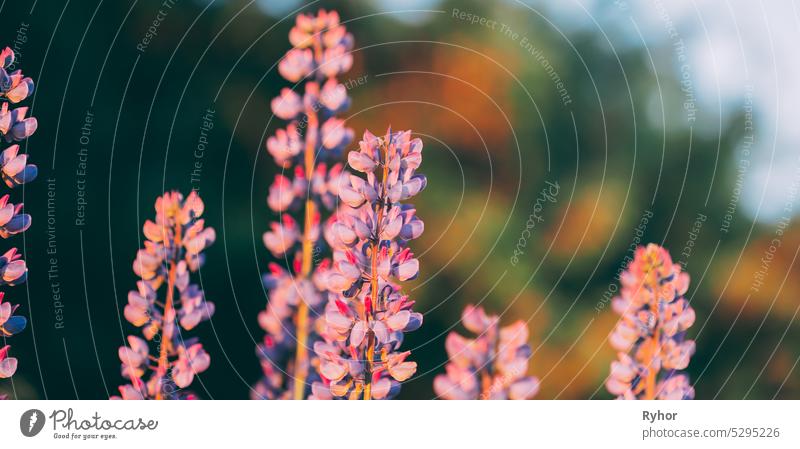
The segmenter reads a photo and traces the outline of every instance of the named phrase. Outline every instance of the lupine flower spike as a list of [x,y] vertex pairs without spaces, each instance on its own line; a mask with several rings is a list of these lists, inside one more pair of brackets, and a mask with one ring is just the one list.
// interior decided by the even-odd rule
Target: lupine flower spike
[[353,134],[336,115],[350,106],[346,88],[335,79],[352,66],[352,37],[340,23],[338,13],[321,10],[317,15],[299,15],[289,37],[293,46],[279,64],[279,72],[286,79],[302,88],[300,92],[285,87],[270,105],[275,116],[289,122],[285,129],[280,129],[266,141],[267,151],[286,173],[277,175],[269,191],[267,202],[271,210],[280,215],[280,220],[271,224],[263,239],[266,247],[277,258],[288,262],[284,264],[273,263],[264,278],[269,300],[266,308],[259,316],[259,323],[266,333],[264,340],[257,349],[264,375],[253,389],[253,398],[284,399],[304,399],[308,396],[312,361],[309,349],[317,338],[312,321],[327,301],[327,293],[316,272],[329,265],[330,261],[320,259],[316,265],[313,259],[321,253],[320,226],[323,215],[335,209],[338,191],[337,186],[343,174],[342,164],[328,165],[339,158],[344,148],[352,139]]
[[320,381],[313,383],[313,398],[382,399],[392,398],[399,392],[400,384],[415,373],[418,364],[407,359],[411,351],[399,351],[405,333],[421,327],[423,316],[412,310],[414,301],[401,291],[400,283],[417,277],[420,264],[406,244],[423,232],[424,226],[412,205],[401,203],[419,193],[426,185],[426,177],[415,172],[422,160],[422,143],[420,139],[411,139],[411,131],[393,133],[389,130],[382,139],[366,132],[360,144],[360,151],[352,151],[347,155],[350,166],[365,177],[351,175],[339,188],[339,197],[344,204],[326,230],[326,238],[333,248],[333,265],[322,274],[331,293],[324,316],[318,323],[323,340],[315,343],[314,349],[319,358]]
[[[37,127],[36,118],[26,116],[28,107],[11,107],[27,99],[33,91],[34,84],[31,78],[23,76],[20,69],[8,74],[7,68],[13,64],[15,57],[14,51],[7,47],[0,52],[0,135],[5,142],[22,141],[34,133]],[[13,189],[35,179],[37,172],[36,166],[27,163],[27,154],[19,154],[19,145],[15,144],[7,147],[0,154],[0,175],[9,189]],[[30,215],[23,213],[23,203],[14,204],[10,200],[10,194],[0,196],[0,237],[7,239],[28,229],[31,223]],[[27,266],[16,248],[10,248],[0,258],[0,286],[14,286],[24,283],[27,278]],[[13,315],[19,306],[5,302],[5,292],[0,292],[0,334],[4,339],[20,332],[26,327],[27,321],[24,316]],[[10,377],[15,373],[18,363],[17,359],[9,356],[10,345],[0,346],[0,379]],[[6,398],[0,394],[0,399]]]
[[[204,260],[203,251],[215,241],[214,228],[204,227],[203,212],[205,205],[194,190],[187,198],[177,192],[169,192],[158,198],[155,205],[156,221],[146,220],[143,229],[146,240],[143,249],[139,250],[133,265],[134,271],[141,279],[137,283],[137,289],[129,292],[123,316],[132,324],[142,329],[143,339],[133,335],[127,337],[128,345],[119,348],[122,376],[131,382],[118,388],[121,394],[111,399],[195,399],[195,394],[182,390],[192,384],[195,374],[205,371],[210,363],[210,358],[196,338],[187,339],[181,331],[190,331],[201,322],[210,319],[214,312],[214,304],[206,300],[203,291],[195,284],[191,283],[190,274],[199,270]],[[165,287],[163,301],[158,298],[161,287]]]
[[684,296],[689,286],[689,275],[681,270],[681,265],[673,263],[668,251],[654,243],[637,249],[635,257],[621,277],[621,295],[613,299],[612,308],[621,317],[609,339],[612,347],[618,351],[618,360],[611,363],[611,372],[606,384],[608,391],[622,399],[693,399],[695,393],[687,375],[679,371],[687,367],[695,349],[695,341],[685,339],[686,331],[695,322],[695,313]]
[[434,390],[439,398],[452,400],[497,399],[523,400],[532,398],[538,393],[540,384],[538,378],[527,375],[528,365],[531,355],[531,349],[527,342],[528,338],[528,328],[522,320],[499,329],[499,316],[487,316],[482,307],[468,305],[462,315],[462,323],[466,329],[478,336],[473,339],[466,338],[453,331],[449,334],[445,343],[450,362],[445,366],[446,374],[438,375],[434,380]]

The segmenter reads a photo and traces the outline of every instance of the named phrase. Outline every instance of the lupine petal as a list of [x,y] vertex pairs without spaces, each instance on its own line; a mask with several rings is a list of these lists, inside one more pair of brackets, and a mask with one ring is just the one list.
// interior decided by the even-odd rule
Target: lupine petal
[[12,376],[16,371],[18,362],[16,358],[8,357],[0,361],[0,378],[8,378]]

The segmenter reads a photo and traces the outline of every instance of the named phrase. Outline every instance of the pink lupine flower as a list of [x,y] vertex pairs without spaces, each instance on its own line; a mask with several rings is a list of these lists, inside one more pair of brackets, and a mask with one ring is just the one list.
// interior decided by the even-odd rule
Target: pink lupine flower
[[695,341],[685,339],[686,330],[694,323],[695,313],[684,296],[689,286],[689,275],[681,270],[681,266],[672,262],[670,255],[663,247],[653,244],[637,248],[635,257],[621,277],[622,289],[619,297],[613,298],[612,307],[621,317],[609,338],[612,347],[619,351],[617,360],[611,363],[611,370],[606,385],[608,391],[622,399],[694,399],[694,392],[687,375],[677,372],[686,368],[695,350]]
[[31,223],[31,219],[30,215],[21,213],[23,207],[22,203],[15,205],[8,202],[10,196],[7,194],[0,198],[0,237],[6,239],[12,235],[18,234],[28,229]]
[[338,12],[334,11],[328,12],[324,10],[320,10],[316,16],[313,15],[301,14],[296,18],[296,26],[292,28],[289,35],[289,39],[293,46],[300,48],[312,47],[315,43],[313,39],[319,34],[326,46],[331,46],[336,44],[346,36],[346,31],[340,23]]
[[288,88],[283,88],[279,97],[274,98],[271,102],[271,109],[276,116],[284,120],[292,120],[302,113],[304,105],[302,97],[294,91]]
[[[28,107],[18,107],[11,109],[10,105],[16,105],[30,96],[34,88],[32,78],[24,77],[20,69],[8,74],[7,68],[14,63],[15,56],[14,51],[7,47],[0,51],[0,133],[6,142],[20,141],[35,133],[37,126],[36,118],[26,117]],[[37,166],[28,163],[28,155],[19,153],[19,145],[14,144],[0,152],[0,173],[6,185],[11,189],[34,180],[37,174]],[[31,215],[22,213],[23,203],[14,204],[10,200],[10,194],[0,196],[0,237],[8,239],[27,230],[31,224]],[[16,248],[11,248],[0,256],[0,286],[16,286],[26,281],[28,272],[26,264]],[[19,306],[4,302],[5,293],[0,291],[0,337],[9,337],[23,331],[27,323],[26,317],[14,315]],[[0,378],[7,378],[12,376],[16,370],[18,362],[16,358],[8,356],[10,346],[6,345],[0,351]]]
[[20,141],[32,135],[36,130],[38,126],[37,120],[32,117],[26,117],[28,107],[20,107],[10,110],[7,102],[0,105],[0,134],[2,134],[7,142]]
[[15,144],[8,147],[0,154],[0,169],[4,181],[9,188],[13,188],[35,179],[38,171],[35,165],[27,163],[27,154],[19,154],[19,146]]
[[147,367],[149,360],[149,347],[146,341],[138,337],[130,335],[126,338],[130,346],[123,346],[119,348],[118,353],[119,357],[122,362],[122,367],[123,377],[130,378],[139,378],[143,376]]
[[289,51],[279,64],[278,69],[282,76],[289,81],[293,82],[297,82],[309,75],[314,69],[314,59],[312,50],[296,48]]
[[409,160],[421,161],[422,142],[411,138],[410,130],[393,134],[390,129],[382,139],[366,132],[361,143],[361,153],[350,151],[348,161],[358,160],[363,152],[372,164],[351,164],[352,168],[363,173],[364,178],[352,174],[338,190],[340,198],[349,207],[342,207],[329,222],[325,235],[334,252],[332,267],[323,274],[330,292],[323,319],[318,322],[322,339],[313,348],[319,359],[320,381],[313,386],[314,398],[385,399],[393,397],[399,392],[400,383],[410,378],[416,370],[416,362],[407,361],[410,351],[399,352],[404,333],[420,328],[423,316],[412,310],[414,302],[402,292],[399,282],[414,278],[418,273],[419,267],[405,240],[398,238],[402,226],[418,220],[412,207],[400,203],[401,196],[394,193],[409,180],[424,177],[414,173],[419,164]]
[[27,319],[21,316],[15,316],[14,313],[20,305],[13,305],[8,302],[4,302],[5,292],[0,292],[0,336],[5,337],[10,337],[22,331],[26,327]]
[[[7,302],[3,302],[4,296],[4,292],[0,292],[0,336],[4,337],[10,337],[22,331],[26,327],[27,321],[25,317],[19,316],[15,316],[14,313],[19,306],[11,304]],[[17,368],[18,360],[12,357],[8,357],[9,345],[0,348],[0,379],[12,377]],[[0,399],[6,399],[3,395]]]
[[319,101],[325,108],[333,112],[338,112],[349,107],[349,97],[347,94],[347,90],[344,85],[338,83],[335,79],[332,78],[325,82],[320,92]]
[[349,71],[352,66],[353,59],[349,48],[342,45],[338,45],[334,47],[325,49],[323,55],[320,65],[320,69],[326,76],[331,77]]
[[[119,387],[120,395],[111,399],[193,399],[196,395],[179,390],[190,386],[196,373],[205,372],[211,361],[201,344],[192,339],[185,339],[180,330],[190,331],[200,323],[210,319],[214,312],[214,304],[207,300],[198,285],[191,283],[191,274],[199,269],[203,262],[203,251],[215,241],[214,229],[205,227],[201,217],[205,205],[194,190],[186,199],[179,192],[167,192],[156,200],[156,221],[145,221],[143,232],[146,238],[143,249],[139,250],[133,265],[135,273],[142,278],[137,283],[137,289],[129,292],[128,303],[124,309],[124,317],[133,325],[141,328],[144,339],[134,336],[128,336],[128,346],[119,347],[122,376],[132,383]],[[158,291],[162,286],[166,287],[164,302],[158,300]],[[155,355],[150,355],[150,341],[157,347]]]
[[291,165],[290,160],[302,152],[303,146],[302,138],[297,130],[297,124],[291,123],[285,130],[281,129],[277,130],[275,135],[268,138],[266,142],[266,146],[268,151],[273,157],[278,165],[284,167]]
[[14,62],[15,56],[13,50],[7,47],[0,53],[0,102],[0,132],[7,142],[24,140],[36,131],[37,123],[35,118],[26,116],[28,107],[9,108],[9,104],[16,104],[22,102],[32,94],[34,88],[34,84],[31,78],[23,76],[21,71],[17,70],[9,74],[6,69]]
[[295,182],[283,175],[279,174],[275,178],[273,184],[270,186],[267,201],[269,208],[277,212],[284,212],[296,203],[295,199],[298,199],[305,191],[306,182],[302,175],[298,178],[296,174]]
[[14,52],[7,46],[0,56],[0,98],[4,98],[13,103],[18,103],[24,100],[33,92],[34,84],[31,78],[23,76],[21,70],[18,70],[9,74],[6,68],[13,64],[15,57]]
[[177,315],[181,327],[186,330],[191,330],[200,323],[209,320],[213,316],[215,309],[214,303],[205,300],[203,291],[195,284],[191,284],[180,290],[180,297],[182,306]]
[[12,65],[15,59],[15,55],[13,51],[10,47],[5,47],[0,53],[0,67],[8,67]]
[[481,399],[504,399],[521,400],[533,398],[539,391],[539,378],[526,375],[532,348],[527,344],[528,332],[526,324],[521,320],[503,328],[499,328],[499,317],[486,315],[483,308],[470,305],[465,308],[462,317],[462,323],[466,329],[477,335],[476,339],[467,339],[454,332],[450,333],[446,340],[446,348],[450,361],[445,368],[447,374],[439,375],[434,379],[434,389],[439,398],[454,400]]
[[175,383],[178,387],[183,388],[187,387],[192,383],[195,373],[203,372],[210,366],[210,358],[203,348],[201,344],[197,343],[187,348],[183,346],[178,347],[178,358],[173,367],[172,376]]
[[[266,333],[263,342],[257,349],[264,376],[253,388],[253,397],[273,399],[305,399],[311,392],[307,386],[319,377],[309,368],[317,363],[309,350],[319,338],[309,316],[318,316],[327,302],[327,286],[320,280],[329,268],[331,262],[324,258],[315,259],[323,248],[319,243],[323,216],[338,207],[338,185],[345,174],[341,164],[330,164],[352,140],[353,132],[334,116],[348,107],[347,89],[334,78],[353,64],[349,52],[352,47],[352,38],[341,24],[337,13],[321,10],[315,15],[299,14],[289,36],[293,47],[279,63],[278,70],[283,77],[297,85],[298,91],[285,88],[270,103],[275,117],[289,121],[285,129],[279,129],[266,140],[267,151],[286,173],[277,175],[269,190],[267,204],[274,212],[282,214],[279,222],[272,223],[263,237],[265,246],[277,259],[290,260],[286,268],[271,263],[270,273],[264,276],[264,284],[269,291],[269,300],[266,309],[259,314],[259,323]],[[329,51],[333,51],[340,57],[330,63]]]
[[331,150],[342,147],[352,140],[353,136],[352,130],[344,126],[344,121],[336,118],[330,118],[324,122],[321,128],[321,138],[322,144],[325,149]]
[[0,258],[0,286],[4,285],[15,286],[24,283],[27,279],[27,268],[25,262],[17,252],[17,248],[13,248],[4,253]]
[[336,163],[328,169],[328,165],[323,163],[318,165],[316,170],[312,179],[312,193],[317,196],[324,207],[328,210],[333,210],[341,206],[339,199],[339,187],[349,175],[341,163]]
[[294,247],[296,242],[301,238],[301,232],[295,220],[289,214],[284,214],[281,218],[281,223],[273,222],[271,225],[271,231],[266,232],[263,237],[264,245],[277,257],[281,256]]
[[12,376],[16,371],[18,363],[17,359],[12,357],[8,357],[9,347],[11,346],[7,345],[0,348],[0,379],[4,378],[8,378]]
[[300,14],[297,18],[296,26],[291,29],[289,37],[290,41],[295,48],[289,51],[279,66],[280,73],[288,80],[295,82],[313,73],[318,69],[323,72],[326,77],[333,78],[349,70],[352,65],[352,56],[350,52],[353,42],[352,37],[340,23],[338,13],[334,11],[328,12],[322,10],[315,16]]

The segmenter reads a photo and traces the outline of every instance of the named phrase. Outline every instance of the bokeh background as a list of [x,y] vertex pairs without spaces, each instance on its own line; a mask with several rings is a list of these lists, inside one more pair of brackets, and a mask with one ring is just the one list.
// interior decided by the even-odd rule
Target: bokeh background
[[[175,0],[144,51],[136,48],[163,5],[159,0],[4,1],[0,2],[0,43],[18,48],[19,66],[38,83],[31,105],[40,129],[25,145],[41,174],[24,189],[25,206],[35,219],[25,236],[6,243],[22,247],[30,270],[29,283],[8,293],[30,320],[30,328],[7,342],[20,361],[18,373],[0,389],[19,398],[99,399],[109,397],[122,382],[116,350],[134,329],[120,315],[136,279],[131,267],[145,219],[152,216],[154,199],[165,189],[198,189],[206,203],[207,223],[217,229],[218,241],[208,251],[201,279],[207,295],[218,306],[213,321],[197,328],[213,362],[195,389],[204,398],[245,399],[261,372],[253,348],[263,335],[255,319],[267,300],[259,279],[271,257],[260,242],[271,216],[264,199],[275,170],[262,142],[281,122],[270,119],[269,101],[285,84],[274,68],[289,46],[287,36],[295,9],[337,8],[356,39],[354,68],[342,81],[352,80],[349,125],[356,130],[413,129],[425,142],[424,170],[430,183],[416,203],[427,232],[412,245],[421,258],[421,277],[408,287],[425,317],[424,326],[405,340],[419,366],[418,374],[402,388],[401,398],[431,399],[433,375],[443,372],[445,335],[456,329],[464,304],[479,303],[506,321],[527,320],[534,352],[529,371],[542,379],[541,399],[611,398],[602,386],[614,353],[605,340],[617,318],[603,302],[614,291],[620,266],[635,242],[663,243],[693,276],[688,296],[699,318],[690,332],[698,347],[688,370],[700,399],[800,398],[798,307],[800,230],[795,220],[800,132],[797,122],[799,60],[794,50],[800,22],[795,2],[641,1],[513,1],[373,0],[305,3],[292,0]],[[197,156],[198,140],[209,108],[213,125],[207,147]],[[536,201],[549,182],[559,185],[554,201]],[[85,223],[76,223],[81,186],[86,187]],[[529,236],[523,233],[531,213],[538,219]],[[753,284],[763,270],[763,286]]]

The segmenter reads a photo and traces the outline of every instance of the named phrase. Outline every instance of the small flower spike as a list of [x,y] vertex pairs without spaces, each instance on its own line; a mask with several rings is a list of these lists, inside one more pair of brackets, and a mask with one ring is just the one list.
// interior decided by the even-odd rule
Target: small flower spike
[[[198,271],[204,260],[202,252],[215,241],[214,228],[205,227],[203,218],[204,204],[194,190],[187,198],[177,192],[168,192],[156,200],[156,222],[146,220],[143,229],[146,240],[143,249],[139,250],[133,265],[134,271],[141,279],[137,284],[137,289],[129,292],[123,316],[134,326],[142,328],[143,339],[132,335],[127,338],[128,345],[119,348],[122,376],[131,382],[119,388],[120,394],[111,399],[195,399],[195,394],[183,390],[192,384],[195,374],[205,371],[210,366],[210,357],[195,339],[186,339],[181,330],[190,331],[200,323],[210,319],[214,312],[214,304],[207,300],[198,285],[191,283],[190,274]],[[158,299],[158,291],[165,286],[163,302]],[[151,355],[151,343],[155,350]]]
[[409,240],[420,236],[424,226],[412,205],[401,203],[422,190],[426,186],[425,176],[415,173],[422,160],[422,143],[420,139],[411,139],[411,131],[394,133],[390,130],[381,138],[366,132],[360,144],[360,151],[351,151],[347,157],[351,167],[363,175],[344,178],[338,188],[339,198],[345,204],[329,222],[325,233],[326,239],[333,248],[333,263],[322,275],[330,293],[324,314],[318,323],[321,340],[313,346],[318,357],[321,380],[313,384],[313,399],[345,398],[350,399],[390,399],[399,392],[401,382],[408,380],[416,371],[417,363],[409,360],[410,351],[400,351],[404,334],[420,327],[424,317],[413,310],[414,302],[401,289],[400,283],[415,278],[419,271],[419,263],[407,245]]
[[[34,133],[37,127],[36,118],[26,117],[28,107],[10,107],[27,99],[33,91],[34,84],[31,78],[23,76],[19,69],[9,74],[7,69],[14,63],[15,55],[13,50],[7,47],[0,52],[0,136],[5,142],[22,141]],[[0,151],[0,175],[8,188],[13,189],[35,179],[37,174],[37,166],[28,163],[28,154],[20,154],[20,145],[14,144]],[[9,193],[0,197],[0,237],[6,240],[26,231],[31,226],[31,216],[22,212],[23,203],[13,204]],[[6,286],[12,287],[26,282],[28,272],[26,264],[16,248],[10,248],[0,255],[0,287]],[[4,339],[23,331],[28,320],[24,316],[13,315],[19,306],[4,302],[6,292],[0,292],[0,334]],[[11,377],[17,369],[18,359],[9,356],[10,345],[5,345],[0,350],[0,379]],[[0,394],[0,399],[6,398]]]
[[695,393],[687,375],[679,371],[686,368],[695,350],[695,341],[685,339],[687,329],[695,322],[695,313],[684,296],[689,286],[689,275],[681,270],[681,265],[673,263],[667,250],[655,244],[636,249],[635,257],[621,277],[621,294],[612,301],[613,310],[621,317],[609,338],[612,347],[618,351],[617,360],[611,363],[611,370],[606,385],[609,392],[621,399],[693,399]]
[[289,123],[266,140],[266,150],[285,173],[277,174],[269,190],[267,205],[280,219],[270,224],[263,236],[264,246],[283,264],[271,263],[269,272],[263,276],[269,302],[257,319],[266,333],[263,342],[256,348],[264,376],[253,388],[252,398],[279,399],[306,399],[311,393],[310,385],[317,378],[311,366],[319,363],[310,349],[319,338],[314,321],[323,311],[328,295],[326,287],[320,280],[320,275],[330,265],[330,261],[320,256],[325,249],[321,237],[323,222],[338,206],[338,184],[346,175],[341,163],[335,163],[341,156],[343,149],[352,141],[353,132],[335,115],[346,110],[350,102],[345,86],[335,79],[352,66],[352,37],[340,23],[338,13],[321,10],[315,15],[299,14],[289,36],[292,46],[278,66],[280,74],[295,85],[292,89],[285,88],[270,102],[274,116]]
[[446,374],[438,375],[434,380],[434,390],[439,398],[451,400],[472,400],[476,399],[491,400],[507,399],[518,400],[530,399],[538,393],[540,385],[538,378],[526,375],[532,348],[527,344],[528,330],[523,320],[499,329],[499,316],[486,316],[483,308],[470,305],[465,308],[462,317],[462,323],[466,329],[478,336],[473,339],[466,338],[453,331],[449,334],[445,343],[450,362],[445,366]]

